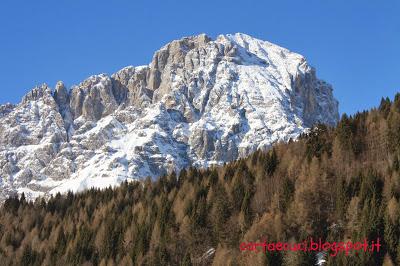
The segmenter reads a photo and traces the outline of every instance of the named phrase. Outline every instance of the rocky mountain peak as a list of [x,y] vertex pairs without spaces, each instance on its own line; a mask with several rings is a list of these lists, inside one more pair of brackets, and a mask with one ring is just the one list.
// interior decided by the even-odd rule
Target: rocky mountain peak
[[54,98],[59,107],[64,108],[69,105],[69,92],[62,81],[58,81],[55,87],[54,94]]
[[203,34],[172,41],[156,52],[148,66],[126,67],[109,76],[105,74],[95,75],[68,89],[61,81],[56,84],[54,92],[46,85],[35,88],[25,96],[20,104],[0,106],[0,199],[13,193],[25,193],[28,198],[53,194],[57,192],[78,191],[94,186],[100,188],[118,184],[123,181],[159,176],[192,165],[203,167],[237,159],[259,149],[267,149],[278,141],[287,141],[295,138],[315,123],[335,124],[338,120],[338,103],[333,97],[331,85],[317,78],[315,69],[311,67],[303,56],[271,43],[238,33],[219,36],[214,40]]
[[34,88],[23,97],[22,102],[23,103],[28,103],[32,101],[36,101],[43,97],[47,97],[51,96],[52,91],[51,90],[48,86],[47,84],[43,84],[39,86]]

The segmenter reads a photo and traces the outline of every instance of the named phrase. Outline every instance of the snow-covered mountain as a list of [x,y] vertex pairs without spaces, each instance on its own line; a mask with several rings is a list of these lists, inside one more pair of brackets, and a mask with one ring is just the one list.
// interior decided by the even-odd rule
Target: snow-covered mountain
[[61,81],[53,90],[46,85],[35,88],[26,95],[18,105],[7,104],[0,106],[0,200],[14,192],[23,193],[30,198],[58,192],[79,191],[93,186],[102,188],[111,185],[116,185],[122,181],[158,176],[190,165],[203,166],[230,161],[261,148],[267,148],[277,141],[286,141],[297,136],[313,124],[318,122],[334,125],[338,119],[338,102],[333,98],[331,85],[316,78],[315,69],[309,66],[304,57],[279,46],[240,33],[232,35],[220,35],[214,41],[204,34],[173,41],[156,52],[149,66],[127,67],[110,76],[104,74],[96,75],[67,90]]

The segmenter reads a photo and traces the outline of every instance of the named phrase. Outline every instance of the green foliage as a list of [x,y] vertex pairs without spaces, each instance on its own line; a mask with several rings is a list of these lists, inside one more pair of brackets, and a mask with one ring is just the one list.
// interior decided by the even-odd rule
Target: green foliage
[[188,253],[186,253],[182,260],[182,261],[180,265],[183,266],[191,266],[193,265],[191,261],[190,254]]
[[33,250],[32,249],[30,245],[27,245],[23,250],[20,262],[20,265],[28,266],[35,265],[40,265],[39,260],[40,262],[40,257],[39,253]]
[[285,177],[282,184],[282,192],[280,195],[280,199],[281,205],[280,203],[281,211],[284,212],[285,212],[289,206],[289,205],[293,200],[293,198],[295,190],[295,186],[292,180],[291,180],[287,177]]
[[390,112],[391,104],[391,102],[389,98],[387,96],[386,98],[382,98],[379,106],[379,110],[385,119],[386,119]]
[[271,176],[274,172],[278,164],[278,158],[275,150],[274,148],[269,152],[268,152],[266,157],[265,160],[266,161],[265,164],[266,174],[269,176]]
[[322,124],[318,124],[310,130],[311,131],[307,134],[306,145],[306,154],[308,161],[309,159],[310,162],[313,157],[321,158],[322,154],[326,153],[329,157],[331,154],[332,150],[332,146],[331,139],[327,137],[328,130],[327,126]]
[[384,236],[386,247],[388,251],[392,258],[395,258],[397,254],[396,255],[397,251],[396,249],[398,244],[400,240],[400,227],[399,222],[398,220],[394,221],[391,220],[388,214],[386,214],[384,218]]

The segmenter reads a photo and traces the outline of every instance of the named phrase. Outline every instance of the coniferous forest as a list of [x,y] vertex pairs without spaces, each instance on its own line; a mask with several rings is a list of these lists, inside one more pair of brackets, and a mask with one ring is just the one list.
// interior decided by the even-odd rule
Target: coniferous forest
[[238,246],[243,242],[255,242],[265,238],[271,241],[300,242],[311,235],[329,241],[343,241],[381,238],[382,246],[379,252],[364,252],[352,253],[347,257],[343,252],[334,257],[328,255],[326,265],[400,265],[400,93],[393,100],[383,99],[377,108],[350,116],[343,115],[335,129],[318,124],[297,140],[278,144],[268,151],[258,151],[248,157],[222,166],[205,169],[190,168],[152,181],[125,183],[118,188],[101,190],[92,189],[78,194],[57,195],[47,200],[39,199],[34,202],[27,202],[24,196],[7,199],[0,209],[0,265],[312,265],[316,263],[316,254],[311,252],[259,252],[241,251]]

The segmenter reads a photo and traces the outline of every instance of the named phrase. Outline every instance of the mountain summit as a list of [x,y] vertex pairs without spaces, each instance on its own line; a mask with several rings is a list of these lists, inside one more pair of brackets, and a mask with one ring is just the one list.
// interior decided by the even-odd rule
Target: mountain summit
[[7,104],[0,106],[0,199],[17,192],[23,193],[30,199],[60,192],[79,191],[92,187],[102,188],[128,180],[159,176],[191,165],[202,167],[234,160],[257,150],[270,147],[273,143],[294,138],[316,123],[335,124],[338,120],[338,102],[333,98],[331,86],[316,77],[315,71],[302,56],[266,41],[259,40],[244,34],[220,35],[214,40],[203,34],[172,41],[155,53],[150,65],[137,67],[129,66],[110,76],[103,74],[92,76],[78,85],[68,89],[60,81],[53,90],[46,85],[35,88],[26,95],[18,105]]

